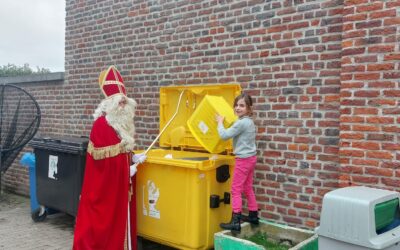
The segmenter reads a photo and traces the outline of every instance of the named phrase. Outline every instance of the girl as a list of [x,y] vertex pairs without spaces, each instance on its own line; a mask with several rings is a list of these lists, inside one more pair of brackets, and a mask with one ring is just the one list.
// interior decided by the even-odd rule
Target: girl
[[[234,170],[231,190],[232,198],[232,220],[228,223],[221,223],[220,227],[227,230],[231,230],[234,234],[240,232],[241,228],[240,224],[242,219],[247,221],[254,225],[258,225],[259,221],[258,214],[258,207],[252,185],[253,183],[253,176],[256,163],[256,145],[255,143],[256,131],[254,123],[251,118],[252,112],[252,98],[246,94],[241,94],[235,98],[234,105],[235,114],[240,118],[229,128],[225,130],[223,123],[224,117],[217,115],[216,118],[218,125],[218,131],[219,135],[223,140],[227,140],[233,137],[233,146],[235,157],[235,166]],[[244,193],[247,198],[249,212],[249,216],[242,218],[241,211],[242,209],[242,193]]]

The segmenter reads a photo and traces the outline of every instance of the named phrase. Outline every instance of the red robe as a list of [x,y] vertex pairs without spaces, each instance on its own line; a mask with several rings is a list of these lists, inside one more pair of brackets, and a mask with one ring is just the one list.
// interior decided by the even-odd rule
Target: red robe
[[[90,139],[86,161],[85,173],[77,215],[74,236],[73,249],[78,250],[97,250],[101,249],[108,250],[123,250],[127,230],[128,208],[128,202],[130,203],[131,235],[132,249],[136,249],[136,220],[135,177],[131,178],[132,186],[129,179],[130,153],[121,146],[121,140],[115,131],[107,122],[103,115],[95,121],[90,135]],[[134,194],[131,197],[131,202],[128,201],[130,185]]]

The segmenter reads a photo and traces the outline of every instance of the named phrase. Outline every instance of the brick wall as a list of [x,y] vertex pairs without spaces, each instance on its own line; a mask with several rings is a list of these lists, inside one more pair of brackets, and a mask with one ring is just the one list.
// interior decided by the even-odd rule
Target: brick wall
[[[256,171],[255,186],[262,217],[300,227],[313,228],[318,224],[323,194],[331,190],[346,185],[367,185],[398,190],[399,142],[399,58],[399,37],[400,7],[399,1],[348,0],[234,1],[156,1],[106,0],[102,1],[67,1],[66,32],[65,85],[54,88],[54,103],[62,101],[62,107],[56,113],[52,108],[47,114],[59,124],[61,133],[76,135],[88,134],[91,124],[91,114],[101,98],[97,83],[98,73],[112,63],[119,68],[124,78],[130,94],[139,104],[136,121],[138,147],[148,146],[158,133],[159,114],[158,97],[159,86],[239,82],[244,90],[252,94],[255,101],[255,121],[258,127],[257,143],[259,159]],[[55,132],[57,125],[48,127],[49,132]]]
[[[258,137],[259,161],[256,172],[256,189],[262,212],[261,217],[304,227],[314,227],[319,219],[319,211],[322,195],[329,190],[338,187],[339,169],[338,145],[339,141],[341,49],[343,5],[342,1],[193,1],[120,1],[114,4],[108,0],[100,3],[70,2],[67,6],[66,68],[69,84],[83,88],[98,88],[92,84],[96,79],[100,69],[111,63],[116,64],[126,79],[133,95],[139,102],[140,114],[137,120],[138,138],[147,146],[158,132],[158,90],[160,86],[175,84],[198,84],[240,82],[243,88],[254,96]],[[87,77],[77,81],[82,74]]]
[[400,48],[399,26],[400,22],[400,1],[348,1],[344,7],[343,14],[343,28],[341,82],[340,100],[341,104],[340,131],[340,158],[341,168],[340,183],[342,187],[350,184],[379,186],[399,191],[400,183],[400,153],[399,133],[400,111],[399,105],[400,89]]

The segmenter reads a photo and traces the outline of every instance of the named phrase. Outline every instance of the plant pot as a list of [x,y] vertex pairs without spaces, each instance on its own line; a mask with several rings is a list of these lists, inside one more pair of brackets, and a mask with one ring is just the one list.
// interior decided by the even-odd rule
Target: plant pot
[[242,223],[241,233],[235,236],[228,230],[219,232],[214,235],[214,250],[237,250],[241,249],[252,250],[256,250],[275,249],[272,247],[264,247],[263,245],[257,244],[249,240],[247,240],[255,235],[266,235],[268,240],[278,245],[286,245],[291,250],[318,250],[318,243],[317,236],[313,231],[301,229],[275,223],[260,220],[260,226],[252,226],[248,223]]

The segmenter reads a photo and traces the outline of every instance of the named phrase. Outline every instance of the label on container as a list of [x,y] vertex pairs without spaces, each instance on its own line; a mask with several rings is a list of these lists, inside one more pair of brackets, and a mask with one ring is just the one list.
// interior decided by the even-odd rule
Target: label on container
[[57,180],[57,178],[56,176],[58,171],[57,167],[58,163],[58,156],[50,155],[49,154],[49,159],[48,178],[54,179]]
[[207,133],[209,129],[207,125],[202,121],[200,121],[198,125],[199,128],[202,133],[205,134]]
[[[155,218],[160,219],[160,211],[156,209],[157,202],[159,198],[160,193],[154,182],[150,180],[148,180],[146,185],[142,187],[143,195],[143,215],[148,216]],[[146,198],[146,193],[145,191],[147,188],[147,196]]]

